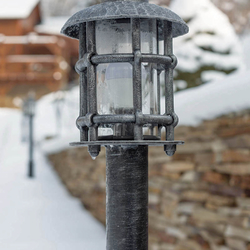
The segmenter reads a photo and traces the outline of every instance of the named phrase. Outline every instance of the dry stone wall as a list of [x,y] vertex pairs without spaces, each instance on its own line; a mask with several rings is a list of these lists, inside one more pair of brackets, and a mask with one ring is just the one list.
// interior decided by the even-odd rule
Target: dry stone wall
[[[176,132],[176,139],[185,140],[185,146],[179,146],[176,155],[171,158],[166,156],[161,147],[152,147],[149,151],[149,234],[150,250],[199,250],[203,249],[220,250],[250,250],[250,111],[245,111],[239,114],[232,114],[210,121],[205,121],[198,127],[179,127]],[[96,160],[92,161],[85,148],[72,148],[50,156],[49,157],[56,170],[72,195],[79,197],[86,208],[99,220],[105,224],[105,156],[104,149]]]

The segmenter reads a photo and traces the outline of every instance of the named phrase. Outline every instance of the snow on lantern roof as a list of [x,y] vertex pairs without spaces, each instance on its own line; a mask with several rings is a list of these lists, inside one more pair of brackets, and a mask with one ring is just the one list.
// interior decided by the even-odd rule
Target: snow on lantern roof
[[41,0],[0,0],[0,7],[1,5],[0,12],[0,19],[23,19],[28,17],[40,1]]
[[81,23],[92,21],[105,20],[117,19],[128,18],[144,18],[151,19],[166,20],[173,23],[173,37],[177,37],[188,33],[189,29],[186,23],[176,14],[170,10],[166,8],[161,7],[154,4],[150,4],[146,2],[124,1],[112,1],[110,2],[106,2],[89,7],[80,11],[76,13],[66,22],[61,31],[61,33],[72,38],[79,39],[79,28]]

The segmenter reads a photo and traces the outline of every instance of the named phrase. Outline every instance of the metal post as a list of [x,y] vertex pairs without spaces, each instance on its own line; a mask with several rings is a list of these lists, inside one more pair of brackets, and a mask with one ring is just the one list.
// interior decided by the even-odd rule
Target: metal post
[[29,144],[29,155],[28,172],[28,176],[29,178],[33,178],[34,176],[34,170],[33,153],[33,145],[34,147],[33,138],[33,114],[29,114]]
[[[184,144],[180,141],[174,141],[174,128],[178,122],[178,118],[174,113],[173,90],[173,69],[177,62],[172,50],[172,38],[188,33],[188,28],[184,21],[169,10],[155,5],[148,4],[148,0],[100,0],[104,3],[82,10],[70,18],[62,29],[62,33],[73,38],[80,39],[80,59],[77,64],[78,71],[87,73],[81,77],[81,93],[80,116],[77,121],[78,127],[89,127],[89,133],[82,134],[80,143],[71,143],[72,146],[81,145],[87,145],[90,154],[94,159],[99,153],[101,145],[105,145],[107,166],[106,173],[106,200],[107,250],[148,250],[148,145],[163,145],[167,155],[173,155],[177,144]],[[98,64],[105,63],[121,63],[121,62],[133,64],[133,112],[129,110],[112,115],[100,115],[97,111],[97,97],[96,68]],[[114,53],[106,55],[97,55],[96,48],[95,22],[101,20],[116,20],[127,17],[131,20],[132,40],[132,53],[120,54]],[[157,116],[152,110],[149,114],[143,114],[142,83],[142,62],[157,65],[157,86],[158,112]],[[157,54],[152,50],[147,54],[141,53],[141,22],[144,18],[157,20]],[[166,140],[154,140],[154,137],[147,138],[143,133],[143,126],[150,124],[159,128],[159,138],[162,125],[166,127]],[[119,126],[123,125],[125,129],[121,129],[115,136],[105,137],[98,136],[98,126],[107,125]],[[161,70],[165,70],[166,113],[161,116],[160,93],[160,74]],[[159,55],[159,41],[164,38],[164,55]],[[151,105],[153,107],[153,87],[151,83]]]
[[123,147],[119,146],[107,146],[106,151],[107,166],[106,171],[106,212],[107,250],[148,250],[148,146]]

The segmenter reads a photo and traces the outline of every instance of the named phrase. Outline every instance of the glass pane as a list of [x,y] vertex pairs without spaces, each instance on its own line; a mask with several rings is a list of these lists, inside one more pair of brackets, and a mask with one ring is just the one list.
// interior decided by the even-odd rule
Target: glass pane
[[141,52],[144,53],[157,54],[157,48],[156,44],[157,40],[156,39],[156,20],[144,19],[142,19],[141,22]]
[[132,39],[131,26],[130,19],[119,19],[117,20],[111,20],[97,21],[96,24],[96,39],[97,53],[100,54],[107,54],[128,53],[132,53]]
[[[98,114],[129,114],[133,113],[133,66],[129,63],[112,63],[108,64],[101,64],[97,66],[97,92]],[[122,19],[118,20],[96,21],[96,34],[97,54],[103,54],[132,53],[132,38],[131,23],[129,19]],[[157,114],[158,110],[157,83],[157,73],[153,64],[149,63],[142,63],[142,112],[145,114]],[[156,21],[144,19],[145,20],[141,20],[141,49],[142,53],[151,54],[157,54],[156,37]],[[129,130],[122,125],[117,123],[117,125],[104,128],[99,128],[99,135],[109,135],[124,136],[125,131]]]
[[111,63],[109,64],[105,64],[99,65],[97,70],[98,82],[97,92],[98,106],[98,114],[116,114],[133,113],[133,76],[132,65],[128,63]]

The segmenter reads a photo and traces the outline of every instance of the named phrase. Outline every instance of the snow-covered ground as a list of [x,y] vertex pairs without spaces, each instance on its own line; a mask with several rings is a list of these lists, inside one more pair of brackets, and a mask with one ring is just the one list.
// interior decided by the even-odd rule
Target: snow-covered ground
[[[232,112],[237,112],[246,109],[250,109],[250,71],[232,74],[222,79],[199,86],[200,87],[193,88],[176,93],[175,98],[175,113],[179,116],[180,120],[179,125],[185,125],[196,126],[200,124],[203,120],[209,120],[213,119],[222,115],[228,114]],[[164,101],[162,99],[162,104]]]
[[[70,142],[79,140],[79,133],[75,125],[79,110],[78,100],[80,88],[76,87],[69,91],[49,94],[37,102],[35,122],[36,153],[35,157],[36,167],[36,178],[31,180],[26,178],[27,168],[27,145],[21,143],[21,116],[20,112],[7,109],[0,109],[0,189],[1,210],[0,215],[0,250],[37,250],[44,249],[48,250],[85,249],[105,249],[105,229],[85,211],[79,201],[71,197],[61,183],[46,159],[45,154],[55,151],[59,151],[68,147]],[[180,119],[180,125],[198,126],[203,120],[208,120],[225,114],[250,108],[250,71],[233,74],[225,78],[194,88],[175,93],[175,110]],[[43,140],[49,136],[55,138],[50,140]]]
[[[3,250],[95,250],[105,250],[105,228],[91,216],[83,207],[78,199],[74,198],[68,193],[63,185],[39,148],[39,144],[35,150],[35,173],[36,177],[33,179],[26,178],[27,170],[27,144],[20,143],[21,135],[20,131],[21,117],[20,112],[7,109],[0,109],[0,211],[0,249]],[[48,121],[43,121],[44,124]]]

